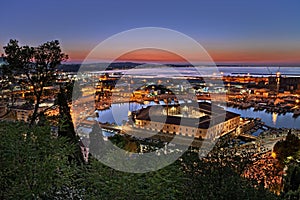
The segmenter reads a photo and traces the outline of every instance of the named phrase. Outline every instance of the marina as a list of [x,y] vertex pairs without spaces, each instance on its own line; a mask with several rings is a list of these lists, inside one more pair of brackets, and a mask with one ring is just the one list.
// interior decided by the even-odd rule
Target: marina
[[[293,117],[293,113],[287,113],[284,115],[280,115],[276,113],[269,113],[265,111],[256,111],[254,108],[242,109],[231,107],[224,108],[228,111],[234,112],[241,115],[241,117],[246,118],[259,118],[268,126],[276,128],[291,128],[300,129],[300,119],[298,116],[297,118]],[[109,123],[115,123],[121,125],[123,121],[128,119],[128,111],[132,112],[139,109],[147,107],[149,105],[155,105],[155,102],[150,101],[149,104],[146,105],[134,102],[130,103],[124,103],[112,104],[110,108],[105,110],[98,110],[99,118],[98,117],[99,122],[104,123],[108,122]],[[164,102],[159,102],[162,104]]]

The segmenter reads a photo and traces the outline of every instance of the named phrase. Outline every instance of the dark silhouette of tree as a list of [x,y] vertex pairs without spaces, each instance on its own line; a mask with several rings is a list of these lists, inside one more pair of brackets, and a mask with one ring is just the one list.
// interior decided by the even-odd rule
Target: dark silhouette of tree
[[37,47],[24,46],[20,46],[17,40],[10,40],[8,44],[4,48],[6,59],[8,63],[8,67],[11,68],[14,75],[24,75],[27,77],[22,79],[22,84],[31,88],[35,97],[34,111],[31,118],[30,122],[30,126],[34,125],[35,122],[38,117],[39,107],[43,93],[45,87],[51,85],[55,82],[55,72],[57,68],[61,61],[65,61],[68,57],[66,54],[62,53],[62,51],[58,40],[47,42]]
[[60,86],[60,90],[57,97],[57,104],[59,108],[59,116],[58,121],[59,119],[58,136],[60,137],[64,137],[68,138],[69,142],[76,145],[76,150],[73,156],[69,157],[69,161],[75,159],[78,163],[82,163],[83,161],[83,157],[80,149],[79,142],[79,138],[76,134],[72,120],[72,117],[70,113],[70,109],[68,103],[68,99],[67,95],[68,93],[66,88],[62,86]]
[[[0,180],[0,199],[213,199],[259,199],[272,200],[280,198],[261,187],[254,188],[247,179],[244,179],[232,169],[217,162],[212,162],[200,160],[197,153],[188,151],[179,159],[170,165],[158,170],[142,174],[121,172],[107,166],[96,159],[92,155],[90,162],[84,165],[79,165],[74,162],[69,161],[70,156],[74,155],[75,147],[66,137],[54,137],[49,134],[50,128],[46,126],[35,126],[30,128],[23,123],[17,122],[0,122],[0,135],[2,139],[0,141],[0,161],[1,165]],[[289,168],[291,175],[287,186],[294,189],[286,195],[287,199],[297,199],[291,198],[299,184],[299,169]],[[97,147],[101,140],[101,131],[100,127],[95,125],[93,129],[94,136],[91,135],[95,143],[91,144],[90,148]]]
[[15,73],[14,69],[9,66],[7,65],[9,64],[5,64],[0,67],[0,90],[2,91],[7,90],[11,91],[9,93],[5,93],[9,96],[8,103],[7,105],[14,106],[14,104],[16,100],[15,96],[14,89],[17,84],[17,80],[14,74],[16,74]]
[[26,124],[18,122],[0,122],[0,135],[2,139],[0,141],[1,168],[0,179],[0,199],[69,199],[72,194],[74,185],[73,186],[72,181],[76,176],[77,171],[77,166],[73,163],[68,162],[68,157],[73,154],[75,146],[68,142],[67,139],[62,137],[58,138],[51,136],[50,131],[50,127],[46,126],[36,126],[29,128]]
[[66,85],[67,93],[68,102],[69,101],[76,100],[82,96],[82,91],[79,83],[77,82],[79,81],[73,81]]
[[72,118],[70,113],[70,109],[68,104],[68,100],[66,94],[66,89],[63,88],[65,87],[60,86],[60,89],[57,98],[57,104],[59,108],[59,117],[60,121],[59,126],[59,130],[62,135],[60,136],[65,136],[69,138],[70,138],[71,141],[75,139],[76,134],[74,128],[74,126],[72,122]]
[[289,157],[296,159],[299,151],[300,151],[300,139],[295,135],[290,132],[292,131],[289,131],[287,135],[285,140],[278,141],[274,146],[273,150],[276,154],[276,157],[279,161],[282,167],[282,169],[285,165],[286,159]]
[[294,200],[298,200],[300,197],[300,162],[294,161],[296,162],[289,163],[288,167],[287,174],[284,179],[284,192],[282,196],[284,197],[284,199]]

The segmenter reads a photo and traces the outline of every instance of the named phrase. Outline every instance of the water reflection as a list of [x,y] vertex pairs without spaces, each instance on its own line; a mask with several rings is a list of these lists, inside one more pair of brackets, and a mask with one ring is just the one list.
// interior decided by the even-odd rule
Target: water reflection
[[273,114],[272,112],[272,121],[274,126],[276,126],[277,119],[278,113],[274,112]]
[[120,126],[121,125],[126,121],[128,120],[128,114],[131,112],[154,104],[154,102],[152,102],[147,105],[144,105],[136,103],[124,103],[112,104],[111,108],[106,110],[98,110],[98,121],[102,123],[108,123],[112,124],[113,123]]
[[[269,126],[279,128],[293,128],[300,129],[300,117],[296,118],[293,118],[293,113],[287,113],[284,115],[280,115],[276,113],[267,113],[263,111],[253,111],[253,108],[242,110],[235,108],[227,107],[226,110],[237,113],[241,115],[241,117],[256,118],[261,118],[264,123]],[[128,111],[133,112],[132,111],[147,107],[148,106],[157,104],[154,102],[150,102],[146,105],[135,103],[128,103],[112,104],[111,109],[101,111],[97,111],[99,115],[98,121],[104,123],[108,122],[109,123],[114,123],[118,125],[122,125],[128,118]],[[162,101],[160,104],[164,104]]]
[[273,114],[272,113],[268,113],[264,111],[253,111],[253,108],[251,108],[243,110],[236,108],[227,107],[226,109],[229,111],[237,113],[241,115],[241,117],[257,118],[261,118],[261,119],[266,125],[277,128],[291,128],[300,129],[300,117],[296,118],[293,117],[293,113],[286,113],[285,115],[281,114],[282,115],[277,114],[273,118]]

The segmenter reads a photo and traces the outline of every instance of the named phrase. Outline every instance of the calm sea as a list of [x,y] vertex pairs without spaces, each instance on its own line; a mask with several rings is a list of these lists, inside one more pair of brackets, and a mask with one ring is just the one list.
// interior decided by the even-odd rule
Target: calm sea
[[[247,109],[248,110],[243,110],[236,108],[227,107],[226,110],[239,114],[243,117],[250,118],[260,118],[267,125],[272,127],[281,128],[291,128],[300,129],[300,117],[294,118],[292,113],[286,113],[285,115],[281,115],[274,113],[268,113],[264,111],[253,111],[253,108]],[[102,111],[98,111],[99,115],[98,121],[105,123],[105,122],[114,123],[120,125],[128,120],[128,112],[140,109],[147,106],[156,104],[154,102],[150,102],[148,105],[144,105],[136,103],[124,103],[112,104],[111,108],[107,110]],[[165,104],[162,101],[161,104]]]
[[[252,67],[237,66],[231,67],[232,66],[220,67],[203,66],[191,67],[181,67],[159,66],[144,66],[138,66],[132,69],[126,70],[113,70],[113,72],[120,72],[124,74],[131,75],[149,76],[160,77],[178,77],[178,76],[182,77],[209,76],[233,75],[237,75],[244,76],[242,75],[261,76],[267,76],[274,75],[278,72],[280,72],[282,76],[300,76],[300,66],[298,67]],[[96,73],[102,73],[106,71],[99,71]]]

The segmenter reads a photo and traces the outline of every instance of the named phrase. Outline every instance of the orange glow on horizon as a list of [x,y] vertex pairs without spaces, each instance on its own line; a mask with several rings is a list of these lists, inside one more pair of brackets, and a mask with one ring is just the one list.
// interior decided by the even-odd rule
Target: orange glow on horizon
[[215,62],[268,62],[288,62],[286,63],[293,62],[300,62],[300,52],[298,51],[279,51],[281,50],[276,51],[272,50],[268,51],[264,50],[257,50],[254,49],[250,50],[242,50],[244,51],[230,50],[226,51],[222,50],[208,50],[208,52],[211,56]]
[[188,61],[178,55],[167,51],[154,49],[143,49],[139,50],[133,51],[123,55],[116,59],[116,61],[145,61],[164,62],[186,62]]
[[[207,49],[208,54],[211,56],[214,62],[242,62],[249,63],[253,62],[270,63],[274,62],[285,63],[300,63],[300,51],[292,50],[294,51],[273,51],[251,50],[246,50],[242,51],[232,50],[225,51],[223,50]],[[178,63],[187,61],[178,55],[173,53],[161,50],[151,49],[143,49],[130,52],[119,57],[116,61],[127,61],[140,62],[144,61],[163,62],[178,62]],[[70,59],[67,61],[72,62],[77,61],[81,61],[85,60],[89,53],[89,50],[85,49],[83,50],[70,50],[66,53],[69,54]],[[92,59],[99,60],[110,60],[109,53],[98,59],[94,58]],[[196,61],[196,59],[192,61]]]

